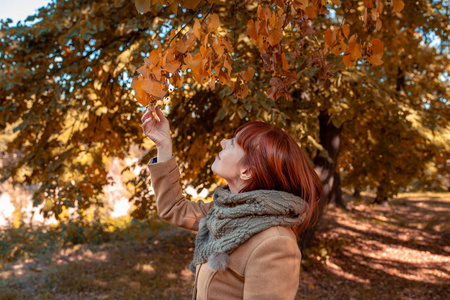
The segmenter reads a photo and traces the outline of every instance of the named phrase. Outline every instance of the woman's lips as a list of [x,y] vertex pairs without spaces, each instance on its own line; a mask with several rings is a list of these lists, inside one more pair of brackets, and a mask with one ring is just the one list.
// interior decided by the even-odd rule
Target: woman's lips
[[215,157],[218,158],[220,161],[221,159],[219,155],[218,155]]

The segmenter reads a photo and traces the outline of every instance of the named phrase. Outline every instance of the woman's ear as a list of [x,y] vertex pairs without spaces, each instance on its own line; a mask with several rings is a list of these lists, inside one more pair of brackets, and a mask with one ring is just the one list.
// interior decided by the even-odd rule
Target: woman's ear
[[250,170],[246,166],[246,168],[241,169],[240,175],[240,179],[246,181],[252,178],[252,175]]

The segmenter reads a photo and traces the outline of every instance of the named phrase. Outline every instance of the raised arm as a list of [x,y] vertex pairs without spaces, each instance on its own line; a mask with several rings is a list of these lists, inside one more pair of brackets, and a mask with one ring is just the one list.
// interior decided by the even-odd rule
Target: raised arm
[[156,113],[160,121],[156,120],[150,111],[147,111],[142,118],[144,132],[148,137],[154,141],[157,148],[157,157],[151,160],[148,165],[151,174],[152,184],[155,193],[157,210],[159,216],[171,224],[180,227],[192,230],[198,230],[198,226],[200,219],[205,217],[209,210],[213,205],[213,203],[205,203],[202,201],[195,202],[187,200],[184,196],[179,182],[180,174],[175,158],[172,153],[172,143],[170,135],[170,128],[169,121],[164,116],[159,108],[156,108]]

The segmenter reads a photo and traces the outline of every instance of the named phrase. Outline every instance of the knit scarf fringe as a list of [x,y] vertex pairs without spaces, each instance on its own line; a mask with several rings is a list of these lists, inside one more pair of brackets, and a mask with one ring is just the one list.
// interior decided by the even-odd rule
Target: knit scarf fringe
[[308,205],[301,197],[283,191],[267,190],[258,190],[236,194],[232,194],[227,185],[216,189],[213,199],[214,205],[210,210],[205,218],[201,219],[195,243],[194,258],[190,265],[190,269],[195,275],[196,265],[208,262],[208,266],[213,270],[225,270],[229,262],[229,255],[242,244],[254,235],[271,227],[278,226],[294,227],[302,224],[306,217]]

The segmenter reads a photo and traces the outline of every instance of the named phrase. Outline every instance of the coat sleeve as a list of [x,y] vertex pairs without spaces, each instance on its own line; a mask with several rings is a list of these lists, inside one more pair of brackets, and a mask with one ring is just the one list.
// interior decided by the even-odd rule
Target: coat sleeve
[[197,231],[200,219],[205,218],[209,210],[213,206],[213,202],[207,203],[200,201],[196,202],[187,200],[183,195],[180,183],[180,172],[174,156],[168,160],[163,162],[156,162],[153,158],[148,164],[153,188],[155,194],[157,211],[159,216],[170,224],[183,228]]
[[285,236],[277,236],[264,241],[256,248],[249,257],[245,270],[244,296],[243,300],[261,300],[265,299],[278,300],[294,300],[298,289],[300,270],[301,254],[299,249],[295,240]]

